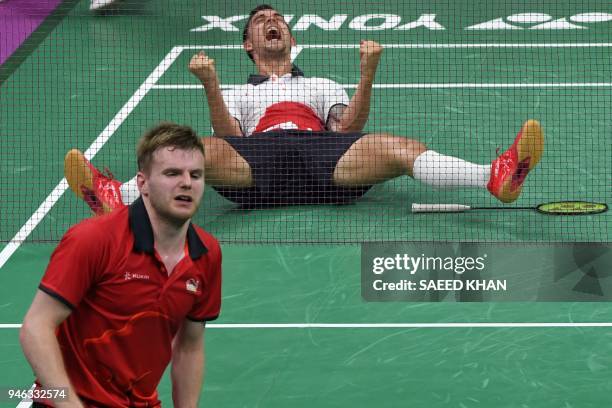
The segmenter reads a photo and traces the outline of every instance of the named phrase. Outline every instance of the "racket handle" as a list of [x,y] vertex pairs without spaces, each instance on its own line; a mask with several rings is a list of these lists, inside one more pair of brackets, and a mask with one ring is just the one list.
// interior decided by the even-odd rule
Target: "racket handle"
[[443,212],[461,212],[468,211],[471,207],[467,205],[455,204],[434,204],[412,203],[412,213],[420,213]]

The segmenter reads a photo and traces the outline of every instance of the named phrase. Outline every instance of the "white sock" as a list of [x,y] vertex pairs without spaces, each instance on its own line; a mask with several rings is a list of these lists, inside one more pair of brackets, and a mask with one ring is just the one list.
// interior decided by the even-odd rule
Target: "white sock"
[[431,150],[428,150],[417,157],[414,163],[413,172],[414,178],[426,184],[438,187],[479,187],[486,188],[490,177],[490,165],[478,165],[455,157],[443,155]]
[[123,204],[129,205],[135,201],[140,195],[137,185],[137,178],[135,177],[128,181],[124,183],[120,186],[120,190],[122,198]]

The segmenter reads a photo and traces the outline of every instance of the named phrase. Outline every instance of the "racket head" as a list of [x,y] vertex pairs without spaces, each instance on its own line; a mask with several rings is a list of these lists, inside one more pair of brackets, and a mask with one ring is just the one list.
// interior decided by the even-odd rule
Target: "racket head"
[[544,214],[555,215],[589,215],[602,213],[608,211],[608,205],[604,203],[598,203],[582,201],[560,201],[556,202],[550,202],[541,204],[536,207],[537,211]]

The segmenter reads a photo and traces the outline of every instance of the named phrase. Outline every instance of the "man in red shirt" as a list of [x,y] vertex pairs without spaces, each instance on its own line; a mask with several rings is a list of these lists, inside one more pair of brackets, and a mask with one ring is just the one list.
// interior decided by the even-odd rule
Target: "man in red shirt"
[[[519,198],[527,174],[537,165],[543,153],[544,137],[540,124],[534,120],[526,120],[510,148],[490,163],[478,164],[431,150],[422,143],[411,138],[385,133],[362,133],[368,119],[373,84],[383,48],[374,41],[362,41],[360,47],[360,77],[354,94],[349,98],[342,86],[328,79],[307,77],[291,62],[291,50],[296,41],[282,15],[269,5],[261,5],[252,10],[243,33],[243,48],[256,65],[258,74],[250,77],[247,84],[222,91],[213,60],[202,52],[193,56],[188,68],[202,83],[209,109],[214,136],[203,138],[207,151],[206,164],[207,182],[226,198],[244,207],[302,204],[343,204],[359,198],[375,184],[402,176],[410,176],[426,184],[438,187],[472,187],[486,189],[495,197],[506,204]],[[72,150],[65,157],[65,175],[72,190],[87,202],[95,213],[101,214],[130,203],[138,197],[135,179],[122,184],[105,176],[92,167],[80,151]]]
[[138,185],[141,195],[135,202],[106,216],[86,220],[71,228],[65,235],[53,254],[32,304],[23,322],[19,340],[36,376],[38,389],[67,388],[67,398],[37,401],[37,405],[70,406],[154,407],[160,405],[156,389],[166,367],[172,361],[173,400],[176,407],[196,407],[201,390],[204,368],[204,323],[217,318],[220,310],[221,270],[221,250],[215,238],[190,222],[198,208],[204,191],[204,146],[191,128],[163,122],[145,134],[138,145]]

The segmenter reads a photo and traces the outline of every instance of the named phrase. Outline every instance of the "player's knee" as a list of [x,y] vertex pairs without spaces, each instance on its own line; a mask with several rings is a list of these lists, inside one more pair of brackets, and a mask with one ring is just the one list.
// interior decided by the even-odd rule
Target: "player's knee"
[[213,136],[202,139],[205,149],[205,159],[206,181],[213,185],[238,188],[249,187],[253,185],[253,179],[251,169],[248,163],[227,141],[222,138]]
[[390,148],[394,151],[403,155],[408,154],[412,156],[414,155],[418,155],[427,150],[427,148],[425,144],[417,140],[404,137],[385,134],[383,136],[387,143],[388,148]]
[[203,137],[201,140],[207,153],[209,150],[213,151],[217,148],[218,148],[220,138],[219,140],[218,138],[213,136],[214,137]]
[[399,136],[395,136],[389,139],[390,145],[386,148],[391,149],[391,156],[398,167],[405,171],[409,172],[412,167],[414,162],[418,156],[427,150],[426,145],[416,140]]
[[224,141],[216,137],[206,137],[201,139],[204,145],[205,157],[205,167],[211,167],[216,165],[214,164],[220,161],[224,159],[222,158],[224,149],[223,148]]
[[407,144],[408,148],[412,153],[415,157],[421,154],[427,150],[428,150],[427,146],[423,143],[419,141],[411,139],[407,139]]

